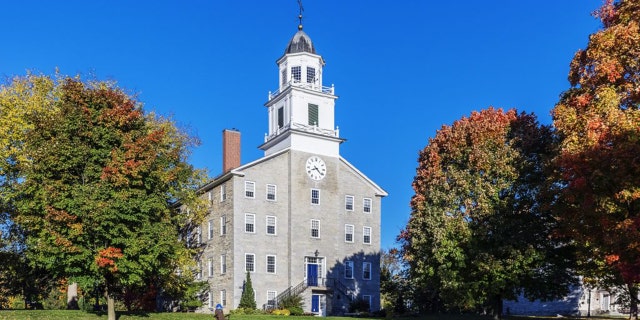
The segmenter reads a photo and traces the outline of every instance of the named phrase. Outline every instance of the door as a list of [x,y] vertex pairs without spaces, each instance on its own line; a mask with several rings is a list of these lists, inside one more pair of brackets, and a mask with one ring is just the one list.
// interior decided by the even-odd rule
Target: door
[[314,294],[312,295],[311,312],[319,314],[320,312],[320,295]]
[[318,284],[318,265],[316,264],[307,264],[307,285],[310,286],[317,286]]

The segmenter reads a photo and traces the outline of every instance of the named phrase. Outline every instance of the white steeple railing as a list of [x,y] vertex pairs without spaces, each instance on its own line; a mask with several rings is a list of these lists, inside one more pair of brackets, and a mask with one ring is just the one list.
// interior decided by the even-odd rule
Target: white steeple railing
[[337,126],[335,130],[321,128],[316,125],[309,125],[295,122],[291,122],[284,125],[284,126],[277,129],[270,135],[265,134],[264,142],[266,142],[277,136],[281,133],[287,131],[285,130],[293,129],[316,134],[333,137],[339,137],[339,129]]
[[[335,95],[335,88],[333,84],[330,87],[326,86],[321,86],[314,83],[295,82],[289,81],[286,86],[282,87],[285,89],[289,86],[292,86],[321,92],[327,94]],[[269,102],[273,98],[279,95],[281,90],[278,89],[273,92],[269,91],[268,96]]]

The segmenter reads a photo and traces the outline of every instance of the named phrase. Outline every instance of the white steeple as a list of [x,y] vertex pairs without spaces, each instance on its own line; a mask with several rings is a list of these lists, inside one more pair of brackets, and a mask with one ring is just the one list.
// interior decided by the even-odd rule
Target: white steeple
[[259,147],[265,151],[265,156],[287,148],[336,157],[339,156],[339,144],[345,140],[340,138],[338,128],[334,125],[335,107],[335,100],[334,87],[324,87],[322,80],[324,61],[322,57],[317,54],[309,36],[302,29],[301,23],[296,33],[290,41],[282,57],[276,61],[278,66],[279,74],[279,88],[274,92],[269,92],[268,100],[264,105],[268,108],[269,132],[265,136],[265,142]]

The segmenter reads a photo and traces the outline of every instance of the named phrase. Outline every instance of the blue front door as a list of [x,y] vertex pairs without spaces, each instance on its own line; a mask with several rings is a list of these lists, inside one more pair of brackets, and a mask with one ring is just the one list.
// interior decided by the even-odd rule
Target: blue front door
[[319,313],[320,311],[320,295],[314,295],[316,294],[312,295],[312,300],[311,311],[314,313]]
[[307,285],[310,286],[317,286],[318,284],[318,265],[316,264],[308,264],[307,267]]

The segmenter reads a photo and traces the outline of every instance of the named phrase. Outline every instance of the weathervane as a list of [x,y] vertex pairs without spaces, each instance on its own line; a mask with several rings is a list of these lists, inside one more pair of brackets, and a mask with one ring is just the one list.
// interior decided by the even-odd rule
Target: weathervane
[[303,16],[302,14],[304,10],[302,3],[302,0],[298,0],[299,10],[299,17],[298,15],[299,20],[299,24],[298,29],[301,30],[303,29],[302,20],[303,20]]

